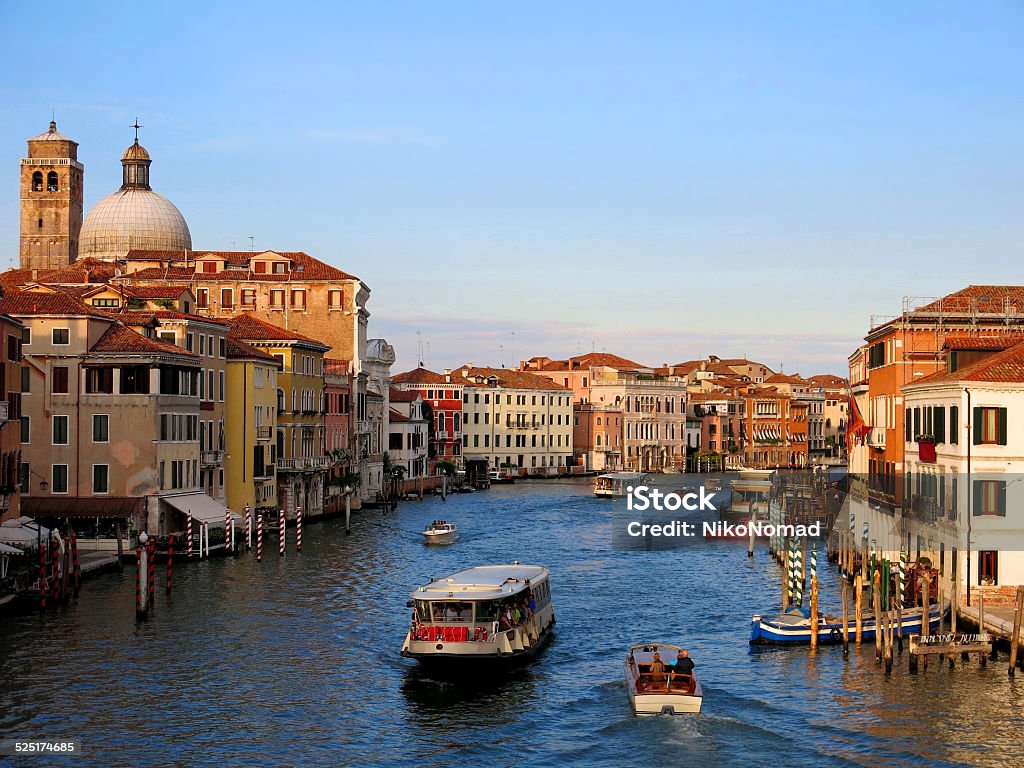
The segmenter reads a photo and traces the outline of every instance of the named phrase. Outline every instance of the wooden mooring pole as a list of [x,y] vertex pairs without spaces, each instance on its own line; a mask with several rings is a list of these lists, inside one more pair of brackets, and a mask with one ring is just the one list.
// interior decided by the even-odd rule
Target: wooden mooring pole
[[[979,633],[984,634],[986,633],[985,624],[985,616],[984,595],[983,593],[979,595]],[[987,658],[983,653],[980,657],[981,666],[984,667],[987,663]]]
[[1013,626],[1013,633],[1011,639],[1008,673],[1010,677],[1014,677],[1018,659],[1019,646],[1022,623],[1022,616],[1024,616],[1024,585],[1019,585],[1016,591],[1016,602]]
[[842,617],[842,628],[843,654],[846,658],[849,653],[849,637],[848,614],[848,597],[849,585],[845,577],[841,583]]
[[816,574],[812,573],[810,588],[810,611],[811,633],[810,642],[812,651],[816,651],[818,644],[819,618],[818,613],[819,586]]
[[857,573],[855,577],[854,592],[855,606],[855,642],[858,647],[862,644],[863,629],[863,574]]
[[875,630],[875,640],[876,660],[881,661],[883,657],[884,627],[883,617],[881,608],[882,604],[881,599],[881,568],[875,567],[872,579],[872,606],[874,614]]

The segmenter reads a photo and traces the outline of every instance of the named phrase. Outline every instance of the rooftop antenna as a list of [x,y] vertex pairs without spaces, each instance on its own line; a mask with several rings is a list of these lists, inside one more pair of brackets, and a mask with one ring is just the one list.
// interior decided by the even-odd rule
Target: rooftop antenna
[[426,354],[428,368],[431,364],[431,361],[430,342],[426,342],[427,356]]
[[254,252],[254,236],[251,235],[247,237],[250,241],[250,252]]
[[505,367],[504,362],[504,345],[499,345],[500,359],[500,363],[502,368],[504,368]]
[[423,350],[424,352],[423,343],[420,331],[416,331],[418,351],[418,362],[421,367],[424,361]]
[[236,241],[234,240],[230,240],[229,243],[231,247],[231,250],[234,251],[236,250]]
[[138,124],[138,119],[136,116],[134,125],[128,126],[134,128],[135,132],[135,142],[138,143],[138,130],[145,126]]

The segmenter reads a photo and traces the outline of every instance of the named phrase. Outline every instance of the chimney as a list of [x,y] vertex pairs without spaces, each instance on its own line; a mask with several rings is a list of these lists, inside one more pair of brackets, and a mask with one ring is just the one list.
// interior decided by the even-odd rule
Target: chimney
[[39,269],[33,269],[32,272],[32,280],[34,281],[38,280]]

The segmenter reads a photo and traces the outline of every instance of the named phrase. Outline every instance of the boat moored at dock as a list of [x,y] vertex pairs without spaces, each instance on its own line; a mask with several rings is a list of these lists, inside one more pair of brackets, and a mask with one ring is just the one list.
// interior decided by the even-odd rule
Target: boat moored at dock
[[[752,616],[749,641],[751,645],[774,644],[810,644],[811,634],[811,623],[809,615],[801,609],[794,609],[771,617]],[[950,606],[946,605],[931,604],[929,614],[929,628],[922,632],[924,610],[920,606],[904,609],[902,616],[902,631],[904,635],[917,634],[928,634],[939,626],[940,620],[949,610]],[[841,618],[819,615],[818,644],[842,643],[843,625]],[[862,624],[862,640],[874,640],[876,631],[876,621],[873,614],[865,613]],[[855,631],[855,620],[851,617],[847,622],[848,637],[853,638]],[[896,621],[896,614],[892,611],[892,618]]]
[[547,567],[514,563],[510,565],[489,565],[472,567],[432,581],[416,590],[408,604],[414,609],[412,623],[401,649],[401,655],[418,660],[423,665],[455,671],[476,669],[480,664],[511,665],[531,659],[550,636],[555,622]]

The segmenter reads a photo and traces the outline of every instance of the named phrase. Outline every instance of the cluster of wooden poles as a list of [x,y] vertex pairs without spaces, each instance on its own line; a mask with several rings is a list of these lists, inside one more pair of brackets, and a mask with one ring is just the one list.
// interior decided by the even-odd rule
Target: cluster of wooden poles
[[39,589],[39,607],[41,611],[46,609],[48,605],[55,606],[66,603],[72,596],[77,597],[80,588],[81,576],[76,536],[73,530],[69,529],[68,536],[62,541],[55,531],[51,531],[48,540],[40,542],[38,583]]

